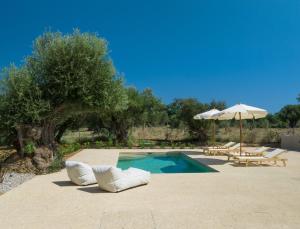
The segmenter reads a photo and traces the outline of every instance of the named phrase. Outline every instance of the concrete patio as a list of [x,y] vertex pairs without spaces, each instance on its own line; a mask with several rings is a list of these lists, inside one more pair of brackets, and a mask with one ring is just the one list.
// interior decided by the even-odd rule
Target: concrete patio
[[[69,182],[65,169],[55,174],[38,176],[0,197],[0,228],[6,229],[11,228],[99,228],[103,229],[124,228],[132,229],[161,228],[190,228],[300,228],[300,152],[289,152],[282,156],[288,159],[287,167],[235,167],[224,157],[206,157],[196,150],[188,150],[187,154],[219,171],[218,173],[178,174],[153,174],[150,184],[118,193],[107,193],[101,190],[95,185],[84,187],[76,186]],[[173,150],[98,150],[91,149],[82,151],[70,159],[92,164],[116,164],[119,152],[140,152],[144,151],[159,152],[169,152]]]

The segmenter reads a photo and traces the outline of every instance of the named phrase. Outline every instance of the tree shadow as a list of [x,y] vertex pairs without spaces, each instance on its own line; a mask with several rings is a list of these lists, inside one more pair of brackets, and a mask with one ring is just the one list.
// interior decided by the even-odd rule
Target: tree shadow
[[53,181],[55,182],[51,182],[57,185],[62,187],[73,186],[78,186],[70,181]]

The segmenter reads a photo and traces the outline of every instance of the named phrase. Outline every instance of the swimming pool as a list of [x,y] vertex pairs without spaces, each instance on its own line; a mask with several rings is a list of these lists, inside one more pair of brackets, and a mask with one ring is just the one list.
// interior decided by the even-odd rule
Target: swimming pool
[[199,173],[218,172],[212,168],[202,164],[190,158],[182,153],[120,153],[117,165],[117,167],[124,169],[128,169],[129,167],[133,167],[142,169],[148,171],[152,173]]

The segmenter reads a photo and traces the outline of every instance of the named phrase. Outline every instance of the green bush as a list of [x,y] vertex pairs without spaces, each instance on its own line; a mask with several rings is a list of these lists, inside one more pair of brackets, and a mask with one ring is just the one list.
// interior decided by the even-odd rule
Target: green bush
[[77,151],[80,149],[81,149],[81,145],[78,143],[72,143],[74,144],[62,145],[60,146],[58,150],[58,154],[62,156],[64,156]]
[[57,156],[48,168],[48,172],[51,173],[57,172],[61,170],[61,169],[65,167],[65,162],[62,156]]
[[101,141],[96,141],[95,144],[97,148],[101,148],[105,146],[105,144]]
[[29,155],[33,154],[36,148],[33,142],[30,142],[26,144],[24,148],[25,153]]

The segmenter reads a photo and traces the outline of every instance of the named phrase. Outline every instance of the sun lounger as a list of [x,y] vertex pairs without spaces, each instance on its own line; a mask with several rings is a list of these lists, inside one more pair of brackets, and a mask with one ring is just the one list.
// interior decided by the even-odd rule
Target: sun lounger
[[95,166],[92,168],[99,186],[101,189],[110,192],[118,192],[134,187],[142,185],[148,184],[150,180],[150,172],[135,168],[131,168],[122,171],[121,169],[112,166],[109,168],[104,168],[100,166]]
[[66,161],[65,163],[68,176],[72,182],[78,185],[87,185],[94,184],[97,182],[92,169],[90,165],[81,162],[73,161]]
[[210,149],[207,151],[207,155],[214,155],[214,156],[218,154],[219,156],[219,154],[223,155],[232,152],[239,152],[240,144],[241,143],[238,143],[228,148],[216,148]]
[[206,147],[203,147],[203,152],[206,153],[211,149],[218,149],[222,148],[227,149],[237,143],[233,142],[229,142],[223,145],[213,146]]
[[274,162],[274,164],[277,164],[278,161],[282,162],[285,167],[287,159],[281,158],[279,158],[279,154],[280,155],[285,152],[286,152],[286,150],[280,149],[274,149],[265,155],[256,157],[254,156],[239,156],[235,157],[234,163],[238,164],[245,163],[246,167],[247,166],[251,163],[255,163],[258,165],[262,165],[260,164],[265,163]]
[[249,150],[242,152],[242,155],[238,152],[229,152],[225,154],[228,156],[228,160],[230,160],[232,158],[239,156],[259,156],[263,156],[263,152],[264,153],[271,147],[267,147],[263,146],[264,147],[260,147],[253,150]]

